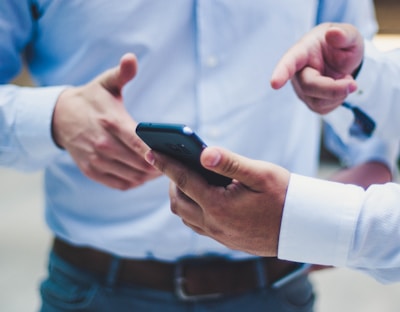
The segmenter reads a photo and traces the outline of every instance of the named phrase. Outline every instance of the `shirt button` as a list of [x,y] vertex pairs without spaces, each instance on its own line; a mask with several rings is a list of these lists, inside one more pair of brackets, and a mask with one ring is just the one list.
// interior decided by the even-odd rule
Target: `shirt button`
[[214,56],[209,56],[205,61],[205,65],[210,68],[213,68],[217,66],[218,64],[218,58]]

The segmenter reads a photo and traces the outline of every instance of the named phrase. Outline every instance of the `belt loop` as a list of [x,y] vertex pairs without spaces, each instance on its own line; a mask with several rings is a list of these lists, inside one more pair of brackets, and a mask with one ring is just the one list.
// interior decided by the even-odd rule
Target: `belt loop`
[[260,289],[264,289],[267,287],[269,278],[266,270],[265,269],[265,260],[264,258],[260,258],[255,261],[255,263],[257,276],[258,280],[258,284]]
[[121,263],[121,259],[119,257],[115,256],[113,256],[110,263],[108,272],[106,278],[106,286],[110,291],[114,285],[115,287],[115,285],[117,281],[119,268]]

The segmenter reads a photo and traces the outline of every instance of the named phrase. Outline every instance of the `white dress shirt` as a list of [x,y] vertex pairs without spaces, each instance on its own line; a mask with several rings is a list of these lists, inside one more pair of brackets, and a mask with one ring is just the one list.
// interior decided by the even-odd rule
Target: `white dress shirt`
[[[326,265],[344,266],[365,272],[383,283],[400,282],[400,185],[393,183],[371,186],[365,191],[361,187],[317,180],[293,174],[291,177],[284,209],[278,252],[280,258]],[[358,92],[349,96],[347,101],[353,105],[359,107],[375,120],[377,126],[372,141],[381,136],[396,141],[400,140],[400,50],[385,52],[378,51],[371,42],[366,42],[365,56],[362,68],[357,78]],[[340,135],[343,141],[348,142],[353,140],[347,131],[352,121],[351,114],[348,110],[341,108],[329,114],[327,118]]]

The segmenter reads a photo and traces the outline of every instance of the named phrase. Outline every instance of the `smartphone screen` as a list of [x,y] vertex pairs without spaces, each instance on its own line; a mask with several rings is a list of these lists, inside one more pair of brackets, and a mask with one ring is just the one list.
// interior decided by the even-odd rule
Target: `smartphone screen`
[[218,186],[225,186],[231,183],[231,179],[208,170],[203,167],[200,162],[200,154],[206,145],[196,134],[191,128],[183,124],[153,123],[139,123],[136,129],[137,135],[153,150],[163,153],[180,161],[202,175],[207,181],[210,184]]

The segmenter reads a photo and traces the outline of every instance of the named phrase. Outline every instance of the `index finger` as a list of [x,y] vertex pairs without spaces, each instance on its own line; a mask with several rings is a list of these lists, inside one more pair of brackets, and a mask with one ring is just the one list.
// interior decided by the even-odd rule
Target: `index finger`
[[308,59],[308,54],[306,50],[301,48],[301,44],[296,44],[285,53],[276,66],[271,77],[270,83],[273,89],[279,89],[283,87],[289,80],[293,78],[296,73],[307,65]]

